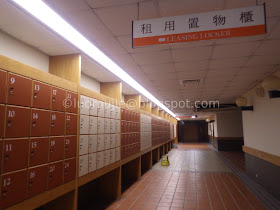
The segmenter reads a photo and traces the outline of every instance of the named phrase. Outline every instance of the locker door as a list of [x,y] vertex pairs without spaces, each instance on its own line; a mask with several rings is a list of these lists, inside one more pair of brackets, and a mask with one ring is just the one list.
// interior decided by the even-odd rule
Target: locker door
[[80,114],[87,115],[89,115],[90,104],[90,100],[89,97],[81,95],[80,98]]
[[120,138],[121,138],[120,134],[117,134],[115,135],[116,139],[116,147],[120,147],[121,146],[121,142]]
[[121,134],[121,142],[122,146],[123,146],[127,144],[127,134]]
[[105,118],[104,121],[104,133],[108,134],[109,132],[110,134],[110,119]]
[[120,151],[120,147],[117,147],[116,150],[116,159],[115,157],[116,161],[119,161],[121,156]]
[[79,142],[79,155],[83,155],[88,154],[88,140],[89,136],[87,135],[80,135]]
[[115,105],[116,119],[121,119],[121,112],[120,114],[121,110],[120,112],[120,107],[116,106]]
[[49,141],[50,149],[49,158],[49,162],[53,162],[55,161],[62,160],[64,157],[64,141],[64,137],[50,137]]
[[5,112],[5,107],[4,105],[0,105],[0,139],[4,137],[4,126]]
[[77,111],[78,97],[77,93],[72,92],[70,91],[66,91],[67,102],[66,105],[66,112],[75,113],[76,115]]
[[88,174],[88,154],[84,155],[79,157],[79,177],[83,176],[84,175]]
[[97,121],[97,117],[90,116],[89,129],[89,133],[92,134],[97,134],[97,129],[98,125]]
[[95,171],[96,169],[96,164],[97,158],[96,153],[91,153],[93,154],[89,154],[89,173]]
[[66,113],[66,135],[76,135],[77,133],[77,116],[76,114],[72,114]]
[[80,134],[89,134],[89,118],[90,120],[89,116],[84,115],[80,115]]
[[51,125],[50,134],[51,136],[55,136],[64,135],[65,133],[65,113],[60,112],[56,112],[52,111],[51,114]]
[[33,92],[32,103],[32,107],[37,108],[46,109],[50,109],[51,107],[51,86],[47,84],[42,83],[37,81],[33,81]]
[[97,165],[97,169],[103,168],[104,166],[104,151],[101,151],[97,153],[97,159],[96,163]]
[[39,194],[45,191],[46,191],[47,187],[48,173],[48,165],[44,165],[42,166],[35,167],[33,168],[29,168],[28,173],[28,177],[27,194],[27,198],[29,198]]
[[63,184],[63,161],[59,161],[61,162],[52,163],[48,165],[49,174],[48,179],[48,190],[56,187],[62,184]]
[[3,103],[3,105],[6,101],[6,94],[7,78],[7,72],[5,71],[0,70],[0,103]]
[[98,101],[95,99],[91,98],[89,99],[90,101],[90,105],[89,114],[92,116],[97,116],[97,111],[98,113],[97,109],[98,111]]
[[31,140],[30,138],[29,151],[29,167],[46,163],[48,162],[49,150],[49,138],[32,138]]
[[126,120],[126,110],[122,108],[121,109],[121,120]]
[[77,140],[77,136],[66,136],[65,139],[65,159],[69,158],[74,157],[76,156]]
[[5,126],[6,131],[5,136],[6,138],[21,137],[26,137],[30,136],[30,109],[28,108],[19,107],[11,106],[7,106],[6,115],[6,128]]
[[117,133],[121,133],[121,128],[120,124],[121,124],[120,120],[117,120],[115,121],[116,123],[115,127],[116,125],[115,132]]
[[97,130],[98,134],[103,134],[105,130],[104,127],[104,118],[102,118],[98,117],[98,129],[97,127],[98,131]]
[[97,151],[97,138],[98,140],[97,135],[90,135],[89,138],[89,153],[93,153]]
[[31,121],[32,119],[31,128],[31,136],[34,137],[38,136],[39,137],[44,136],[48,136],[49,135],[50,123],[50,111],[41,110],[37,109],[31,109]]
[[116,120],[115,119],[111,119],[110,122],[110,133],[115,133],[116,131]]
[[98,101],[98,106],[97,115],[100,117],[104,117],[105,113],[104,114],[105,110],[104,103],[103,101]]
[[114,149],[111,149],[110,152],[110,164],[111,164],[115,162],[116,162],[115,158],[116,160],[116,154],[115,156],[116,151],[115,147]]
[[116,144],[116,134],[111,134],[110,137],[110,148],[115,148]]
[[125,121],[121,121],[121,133],[126,133],[126,122]]
[[65,105],[67,104],[66,95],[66,91],[60,88],[52,86],[52,105],[51,109],[56,111],[60,111],[64,112],[65,110]]
[[75,179],[76,177],[76,158],[71,158],[73,159],[64,160],[64,183],[70,182],[71,181]]
[[104,117],[106,118],[110,118],[111,108],[110,104],[105,102],[104,105],[105,103]]
[[7,98],[8,96],[7,102],[8,104],[15,105],[25,106],[30,107],[31,105],[32,82],[32,80],[28,78],[22,76],[16,75],[12,73],[8,73],[8,91]]
[[104,150],[110,149],[110,134],[105,134],[104,137]]
[[104,134],[102,134],[98,135],[97,139],[98,137],[97,142],[97,151],[101,151],[104,150],[104,145],[105,147],[104,143],[105,145],[104,140],[105,142]]
[[110,114],[110,118],[115,119],[116,117],[116,106],[112,104],[111,105]]
[[110,157],[110,148],[109,150],[105,150],[104,153],[104,166],[108,166],[109,165],[111,160]]
[[28,162],[28,158],[29,140],[27,139],[18,139],[16,140],[4,140],[4,146],[3,144],[4,149],[3,154],[3,161],[2,172],[5,173],[25,168],[27,168]]
[[6,175],[2,175],[1,186],[1,191],[0,208],[2,209],[24,200],[26,198],[27,178],[27,170],[22,170],[24,171],[20,171],[12,173]]

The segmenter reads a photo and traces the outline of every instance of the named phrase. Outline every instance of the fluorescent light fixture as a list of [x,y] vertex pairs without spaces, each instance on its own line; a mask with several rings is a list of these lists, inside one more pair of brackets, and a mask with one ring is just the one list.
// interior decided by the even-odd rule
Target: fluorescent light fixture
[[176,117],[177,120],[180,121],[180,118]]
[[192,115],[194,116],[192,116],[190,117],[194,119],[198,117],[196,115]]
[[135,89],[168,113],[174,117],[176,117],[176,115],[164,105],[142,86],[122,69],[100,50],[94,45],[89,41],[79,32],[68,23],[46,4],[41,0],[10,0],[24,9],[51,29],[61,36],[66,40],[79,49],[88,56],[103,66],[122,80]]

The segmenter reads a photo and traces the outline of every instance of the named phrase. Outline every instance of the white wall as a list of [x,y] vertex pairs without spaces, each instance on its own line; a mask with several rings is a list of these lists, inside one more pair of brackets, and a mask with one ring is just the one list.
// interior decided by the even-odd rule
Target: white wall
[[96,80],[82,73],[81,76],[81,83],[80,85],[86,88],[96,92],[100,93],[100,82],[99,82]]
[[33,67],[42,71],[47,72],[49,71],[49,56],[34,48],[21,42],[10,36],[0,31],[0,54],[25,64]]
[[214,137],[218,137],[218,133],[217,124],[217,116],[215,113],[214,118]]
[[265,97],[262,98],[255,95],[255,90],[256,87],[251,90],[242,96],[247,97],[248,103],[247,105],[254,105],[254,111],[242,111],[243,116],[244,136],[244,142],[246,146],[269,153],[275,155],[280,156],[280,98],[269,99],[267,91],[265,91]]
[[243,137],[243,131],[242,118],[242,114],[240,111],[237,111],[233,112],[226,112],[218,113],[216,114],[217,118],[217,125],[218,137]]

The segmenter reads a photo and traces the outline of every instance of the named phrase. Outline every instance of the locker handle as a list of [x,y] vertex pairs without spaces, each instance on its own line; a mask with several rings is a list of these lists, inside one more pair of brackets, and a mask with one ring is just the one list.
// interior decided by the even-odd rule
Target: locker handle
[[12,123],[11,125],[12,121],[10,120],[8,120],[8,125],[6,126],[11,127],[12,127]]
[[9,154],[5,154],[5,161],[8,161],[9,159],[10,154],[9,156]]
[[5,190],[2,191],[2,196],[5,198],[7,194],[7,191]]
[[50,175],[49,178],[50,182],[52,179],[52,175]]
[[55,123],[53,121],[51,124],[51,127],[54,127]]
[[50,148],[50,152],[53,152],[54,150],[54,148]]
[[34,153],[36,152],[32,151],[31,150],[31,155],[29,156],[34,157],[35,154]]
[[68,151],[68,146],[65,146],[65,150]]
[[55,102],[56,97],[53,97],[52,102]]
[[34,99],[37,99],[37,94],[39,93],[34,93]]
[[67,176],[68,175],[68,171],[66,169],[64,175]]
[[15,92],[13,90],[15,89],[12,87],[10,89],[10,94],[13,94]]
[[33,184],[33,182],[31,180],[29,183],[29,188],[31,188]]
[[66,122],[66,127],[69,127],[69,123],[70,125],[69,121],[67,124]]
[[34,121],[32,126],[35,127],[36,126],[36,122]]

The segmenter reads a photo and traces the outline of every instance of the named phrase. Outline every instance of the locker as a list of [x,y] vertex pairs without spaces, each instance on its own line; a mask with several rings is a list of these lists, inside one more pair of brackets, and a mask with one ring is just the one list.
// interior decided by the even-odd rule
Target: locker
[[87,155],[80,156],[79,159],[79,177],[83,176],[84,175],[88,174],[88,155],[86,154]]
[[80,115],[80,134],[89,134],[89,118],[90,120],[89,116],[84,115]]
[[103,168],[104,166],[104,151],[100,151],[102,152],[97,152],[97,158],[96,163],[97,169]]
[[52,89],[52,105],[51,109],[57,111],[62,111],[64,112],[66,108],[65,107],[67,106],[66,91],[60,88],[56,87],[53,86]]
[[115,161],[116,163],[116,157],[115,152],[116,154],[116,149],[114,148],[112,149],[110,149],[110,164],[114,163]]
[[57,112],[53,111],[51,113],[51,124],[50,135],[53,136],[57,136],[64,135],[65,133],[65,113],[61,112]]
[[105,109],[104,102],[102,101],[98,101],[98,105],[97,114],[99,117],[104,117],[105,116],[105,112],[104,114],[105,111]]
[[89,115],[90,101],[89,97],[88,97],[81,95],[80,98],[80,114],[87,115]]
[[110,141],[111,137],[110,139],[110,134],[105,134],[104,137],[104,150],[110,149]]
[[96,166],[97,158],[96,153],[91,153],[93,154],[89,154],[89,173],[95,171],[96,170]]
[[74,157],[76,156],[77,140],[77,136],[66,136],[65,139],[65,159],[69,158]]
[[77,114],[72,114],[66,113],[66,135],[76,135],[77,133]]
[[109,150],[105,150],[104,153],[104,166],[108,166],[109,165],[111,160],[110,157],[111,157],[110,154],[110,148]]
[[111,119],[110,122],[110,133],[115,133],[116,131],[116,120],[115,119]]
[[116,117],[116,106],[112,104],[111,103],[111,106],[110,109],[111,107],[110,112],[110,118],[115,119]]
[[31,109],[31,136],[34,137],[48,136],[49,135],[50,125],[50,111],[41,110],[37,109]]
[[95,99],[91,98],[89,99],[90,101],[90,105],[89,114],[92,116],[97,116],[98,105],[98,101]]
[[2,166],[2,155],[3,149],[2,151],[3,147],[3,141],[4,140],[0,139],[0,170]]
[[110,104],[105,102],[104,105],[105,109],[104,110],[104,117],[106,118],[110,118],[111,110],[111,105]]
[[127,143],[127,139],[128,135],[126,134],[121,134],[121,142],[122,146],[126,145]]
[[3,103],[3,105],[6,101],[6,94],[7,78],[7,72],[5,71],[0,70],[0,103]]
[[30,139],[29,150],[29,167],[46,163],[48,162],[49,152],[49,139],[48,137],[46,138],[32,138]]
[[116,144],[116,134],[111,134],[110,137],[110,148],[115,148]]
[[97,151],[97,135],[90,135],[89,138],[89,147],[88,145],[89,149],[89,153],[93,153]]
[[66,94],[67,99],[66,103],[67,101],[66,106],[66,112],[75,113],[76,115],[77,111],[77,107],[78,97],[77,93],[71,92],[72,91],[67,91]]
[[116,120],[115,123],[116,123],[115,126],[116,126],[115,131],[117,133],[121,133],[121,121],[120,120]]
[[87,135],[80,135],[79,142],[79,155],[83,155],[88,154],[88,142],[89,136]]
[[2,209],[24,200],[26,198],[27,178],[27,170],[22,170],[24,171],[20,171],[12,173],[6,175],[2,175],[1,186],[1,191],[0,208]]
[[130,131],[131,133],[131,122],[125,122],[125,126],[124,124],[125,128],[124,127],[125,131],[129,133]]
[[126,122],[125,121],[121,121],[121,133],[126,133]]
[[97,129],[98,125],[97,120],[99,118],[91,116],[90,115],[90,119],[88,120],[90,120],[89,125],[89,133],[92,134],[97,134]]
[[16,75],[12,73],[8,73],[8,86],[7,103],[13,105],[17,105],[30,107],[31,105],[32,84],[32,80],[28,78],[22,76]]
[[104,127],[105,127],[104,124],[104,118],[102,118],[98,117],[98,134],[103,134],[105,130]]
[[97,139],[98,137],[97,142],[97,151],[101,151],[104,150],[105,144],[104,146],[105,137],[104,139],[104,134],[100,134],[102,135],[98,135]]
[[121,108],[121,120],[126,120],[126,113],[125,109]]
[[64,183],[70,182],[71,181],[75,179],[76,177],[76,158],[71,158],[73,159],[64,160]]
[[115,110],[116,116],[115,118],[117,119],[121,119],[120,108],[121,107],[115,106]]
[[126,110],[126,119],[127,121],[131,121],[131,111],[130,110]]
[[121,138],[120,134],[117,134],[115,135],[116,139],[116,147],[120,147],[121,146],[121,142],[120,138]]
[[7,106],[6,115],[6,122],[5,131],[6,129],[5,136],[6,138],[19,137],[26,137],[30,136],[30,110],[31,109],[27,108],[12,106]]
[[64,144],[65,144],[64,139],[65,141],[64,137],[50,137],[49,142],[50,149],[49,156],[49,162],[52,162],[64,159],[64,153],[65,149]]
[[49,164],[48,167],[49,174],[48,175],[48,190],[51,189],[52,189],[62,184],[63,184],[63,161],[59,161],[61,162],[57,162]]
[[29,168],[28,172],[28,176],[27,193],[27,198],[29,198],[39,194],[45,191],[46,191],[47,187],[48,173],[48,165],[44,165],[42,166],[35,167],[33,168]]
[[104,121],[104,133],[106,133],[106,134],[110,133],[110,126],[111,122],[110,124],[110,119],[105,118]]
[[3,138],[4,136],[4,126],[5,112],[5,107],[4,105],[0,105],[0,138]]
[[51,86],[47,84],[41,82],[35,81],[33,81],[33,92],[32,103],[32,107],[37,108],[46,109],[50,109],[51,107]]
[[3,148],[4,146],[3,155],[3,159],[2,172],[5,173],[25,168],[27,168],[28,164],[28,159],[29,141],[26,137],[26,139],[20,139],[14,140],[16,139],[10,140],[4,140],[4,141]]
[[117,147],[115,151],[116,156],[115,160],[118,161],[119,161],[121,156],[120,153],[120,147]]

